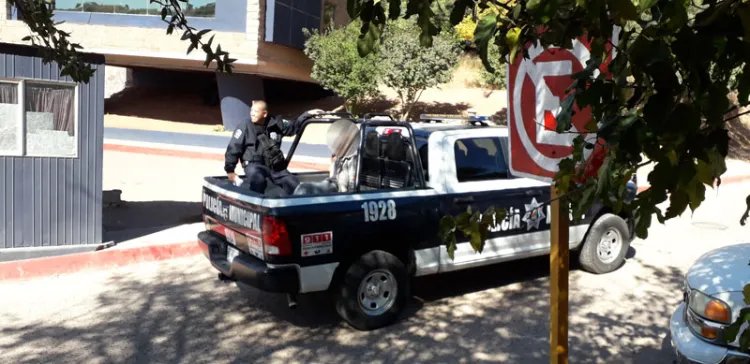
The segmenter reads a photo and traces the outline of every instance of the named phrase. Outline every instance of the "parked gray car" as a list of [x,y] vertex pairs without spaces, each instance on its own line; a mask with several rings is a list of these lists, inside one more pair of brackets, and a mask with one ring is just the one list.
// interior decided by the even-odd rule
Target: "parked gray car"
[[750,244],[737,244],[710,251],[695,261],[686,274],[684,285],[684,299],[672,316],[670,322],[670,329],[672,345],[678,358],[677,363],[727,364],[750,363],[750,354],[739,350],[739,337],[748,325],[743,325],[737,338],[729,343],[722,341],[722,331],[738,318],[741,309],[749,306],[744,302],[743,289],[750,281]]

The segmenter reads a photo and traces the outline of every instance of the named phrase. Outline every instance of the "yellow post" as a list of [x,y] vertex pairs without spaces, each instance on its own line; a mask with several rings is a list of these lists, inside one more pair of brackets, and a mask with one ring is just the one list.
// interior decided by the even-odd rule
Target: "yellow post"
[[551,243],[550,266],[551,277],[550,282],[550,352],[551,364],[568,364],[568,305],[569,241],[569,210],[567,200],[559,196],[557,189],[553,184],[551,188]]

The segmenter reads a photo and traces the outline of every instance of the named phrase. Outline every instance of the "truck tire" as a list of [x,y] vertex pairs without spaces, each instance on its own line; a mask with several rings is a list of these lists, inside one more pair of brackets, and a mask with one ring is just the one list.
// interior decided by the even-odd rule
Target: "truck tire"
[[579,262],[586,271],[597,274],[602,274],[611,272],[620,267],[623,262],[630,245],[629,230],[627,225],[623,218],[610,213],[606,213],[597,219],[590,228],[579,255]]
[[410,282],[405,265],[395,255],[382,251],[372,251],[365,254],[349,266],[335,292],[335,303],[337,312],[347,323],[356,329],[364,331],[372,330],[387,326],[396,321],[405,307],[410,289]]

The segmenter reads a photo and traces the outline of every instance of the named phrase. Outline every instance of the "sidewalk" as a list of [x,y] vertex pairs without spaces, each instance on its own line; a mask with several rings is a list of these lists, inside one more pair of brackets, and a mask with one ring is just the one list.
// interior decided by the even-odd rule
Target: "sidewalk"
[[[221,135],[203,135],[184,133],[129,129],[105,128],[104,133],[104,150],[154,155],[218,161],[223,161],[227,145],[231,136]],[[327,171],[330,164],[330,150],[326,145],[305,143],[298,144],[289,166],[292,169]],[[293,140],[285,138],[281,150],[288,155]]]
[[[144,262],[164,260],[196,255],[201,253],[197,240],[197,234],[205,229],[203,223],[193,223],[171,228],[120,243],[112,247],[97,251],[53,256],[48,257],[4,262],[0,262],[0,281],[6,280],[29,279],[91,270],[108,269]],[[137,232],[124,231],[124,233],[137,234]]]

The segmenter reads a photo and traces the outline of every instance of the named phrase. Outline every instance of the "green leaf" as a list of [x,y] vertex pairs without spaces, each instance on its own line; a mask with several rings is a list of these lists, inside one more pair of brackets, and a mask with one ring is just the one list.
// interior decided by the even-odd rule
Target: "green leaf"
[[689,203],[689,196],[684,190],[678,190],[671,193],[669,200],[670,200],[670,205],[667,209],[665,217],[669,219],[680,216],[684,212],[687,207]]
[[651,224],[651,218],[652,214],[651,211],[642,211],[637,219],[636,226],[635,231],[636,229],[636,236],[641,239],[647,239],[648,235],[648,229]]
[[[736,339],[740,329],[745,322],[750,322],[750,308],[745,308],[741,309],[737,320],[727,327],[722,331],[722,338],[727,342],[732,342]],[[745,330],[744,333],[749,333],[750,330]],[[742,350],[746,350],[746,348]]]
[[348,0],[347,3],[347,12],[349,16],[350,19],[353,19],[358,18],[362,9],[362,3],[361,5],[362,0]]
[[[450,15],[450,20],[451,24],[455,26],[455,25],[459,24],[463,20],[467,10],[469,8],[474,4],[473,0],[457,0],[455,3]],[[400,0],[394,0],[397,1],[400,3]]]
[[531,12],[533,12],[537,10],[538,9],[541,2],[541,0],[529,0],[526,5],[527,9]]
[[747,4],[747,0],[742,2],[745,3],[739,6],[738,7],[737,13],[740,18],[744,32],[744,41],[750,44],[750,4]]
[[561,104],[561,108],[560,112],[556,118],[556,133],[562,133],[566,132],[570,130],[572,126],[572,117],[574,109],[576,93],[569,93],[563,100]]
[[444,243],[448,241],[450,236],[455,234],[456,226],[456,222],[453,217],[448,215],[449,216],[443,216],[440,221],[439,228],[438,236],[440,241]]
[[750,330],[745,329],[747,330],[744,330],[740,337],[739,343],[740,349],[741,351],[746,352],[750,346]]
[[608,4],[610,8],[615,19],[620,23],[629,20],[634,20],[638,19],[638,10],[635,6],[631,0],[608,0]]
[[692,212],[696,212],[695,211],[705,199],[705,195],[706,189],[705,184],[697,183],[697,179],[696,182],[687,187],[687,192],[689,199],[689,205]]
[[507,32],[505,37],[506,43],[510,49],[510,53],[509,55],[511,64],[513,63],[516,57],[517,53],[520,48],[519,40],[521,29],[517,27],[514,27]]
[[656,5],[658,2],[658,0],[640,0],[638,6],[638,10],[641,14],[642,13]]
[[374,51],[375,45],[377,41],[380,37],[380,29],[372,23],[364,23],[362,29],[363,27],[364,36],[358,39],[357,44],[357,49],[361,57],[366,56]]
[[494,74],[494,69],[491,65],[487,57],[488,55],[489,42],[494,36],[497,25],[497,18],[495,14],[490,14],[483,17],[476,26],[474,34],[474,40],[479,50],[481,60],[487,71]]
[[743,291],[744,300],[745,304],[750,305],[750,284],[748,284],[744,286]]
[[470,222],[471,215],[470,210],[469,212],[465,212],[460,214],[455,217],[455,225],[457,230],[465,230],[469,225],[469,220]]
[[574,142],[573,149],[573,158],[574,160],[579,161],[583,159],[583,150],[585,139],[583,134],[579,134],[573,141]]
[[481,219],[481,223],[487,226],[490,226],[495,227],[497,221],[495,218],[496,213],[494,208],[495,207],[491,206],[487,208],[487,209],[482,215]]
[[200,31],[196,34],[198,38],[200,38],[207,33],[211,31],[211,29],[204,29]]
[[701,183],[711,186],[713,186],[714,177],[710,166],[705,162],[701,160],[698,160],[695,167],[696,169],[696,176]]
[[481,238],[481,235],[479,231],[479,224],[473,224],[471,228],[471,234],[470,243],[475,252],[477,252],[481,253],[483,249],[483,242]]
[[401,12],[401,0],[390,0],[389,3],[389,19],[394,20],[398,18],[400,16]]
[[455,235],[451,235],[446,243],[446,248],[448,255],[451,260],[454,260],[454,253],[456,249],[456,239]]

